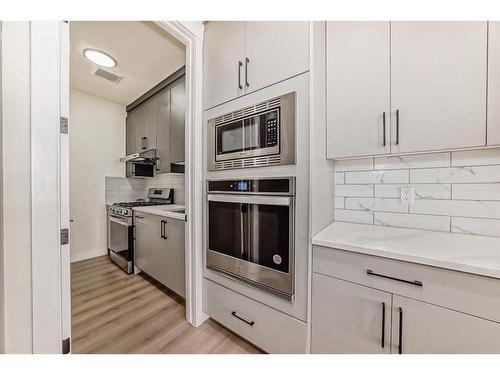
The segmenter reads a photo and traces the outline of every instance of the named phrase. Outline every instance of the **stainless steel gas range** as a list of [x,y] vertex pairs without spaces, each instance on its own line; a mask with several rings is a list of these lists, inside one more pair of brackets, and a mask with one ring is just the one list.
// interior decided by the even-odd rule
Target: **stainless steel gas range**
[[149,188],[146,200],[142,200],[129,202],[119,202],[107,207],[107,241],[108,253],[112,261],[129,274],[134,273],[134,207],[155,206],[160,205],[173,204],[173,189],[167,188]]

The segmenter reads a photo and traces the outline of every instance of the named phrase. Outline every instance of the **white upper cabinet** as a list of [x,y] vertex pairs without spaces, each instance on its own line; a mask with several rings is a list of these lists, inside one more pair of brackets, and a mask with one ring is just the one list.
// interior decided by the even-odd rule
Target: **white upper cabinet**
[[489,22],[489,35],[488,66],[488,108],[487,131],[487,145],[500,145],[500,21]]
[[328,158],[352,157],[356,156],[388,154],[390,150],[390,22],[327,22],[327,120],[329,125],[327,133],[328,151]]
[[204,109],[212,107],[232,99],[244,92],[244,81],[245,37],[245,22],[229,22],[209,22],[205,25],[204,46],[204,66],[203,105]]
[[309,70],[309,22],[256,21],[254,22],[208,22],[205,27],[204,46],[204,97],[203,108],[207,109],[231,100],[237,97],[276,83]]
[[[328,137],[327,158],[359,157],[375,155],[423,152],[486,146],[486,110],[488,31],[486,22],[329,22],[327,26],[327,73]],[[489,122],[488,129],[489,144],[500,144],[500,106],[494,108],[500,97],[500,25],[492,23],[490,34],[490,101]],[[383,116],[386,112],[386,144],[383,144]],[[497,75],[496,82],[491,82]]]
[[245,79],[246,93],[251,92],[270,85],[309,70],[309,22],[287,21],[278,22],[274,21],[253,21],[245,23],[246,57],[244,62],[246,70]]
[[427,151],[481,146],[485,146],[486,132],[487,22],[392,22],[391,39],[391,96],[393,113],[392,130],[393,146],[392,153]]

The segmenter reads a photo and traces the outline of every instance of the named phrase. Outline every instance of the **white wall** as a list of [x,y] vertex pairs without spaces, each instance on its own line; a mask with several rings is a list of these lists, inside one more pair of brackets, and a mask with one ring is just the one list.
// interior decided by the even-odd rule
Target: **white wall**
[[[4,353],[5,340],[4,337],[4,294],[3,290],[4,284],[3,275],[4,277],[3,258],[3,220],[2,222],[3,215],[0,214],[0,353]],[[2,160],[3,160],[2,135],[2,94],[0,90],[0,181],[3,181]],[[1,45],[2,37],[1,33],[2,29],[2,25],[0,22],[0,88],[2,87],[2,77],[1,66],[2,56]],[[3,212],[2,184],[0,182],[0,213]]]
[[69,119],[70,137],[70,216],[73,221],[70,228],[71,238],[71,260],[75,261],[106,254],[107,250],[106,241],[105,183],[105,176],[112,176],[121,177],[125,176],[125,165],[118,160],[125,155],[125,132],[126,110],[124,106],[71,89],[70,96],[70,115]]

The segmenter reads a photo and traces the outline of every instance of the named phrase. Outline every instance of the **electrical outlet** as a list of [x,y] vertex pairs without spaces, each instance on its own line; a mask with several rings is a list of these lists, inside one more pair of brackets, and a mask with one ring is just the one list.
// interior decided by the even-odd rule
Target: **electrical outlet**
[[401,187],[401,202],[404,203],[413,204],[414,200],[414,188],[410,186],[404,186],[406,187]]

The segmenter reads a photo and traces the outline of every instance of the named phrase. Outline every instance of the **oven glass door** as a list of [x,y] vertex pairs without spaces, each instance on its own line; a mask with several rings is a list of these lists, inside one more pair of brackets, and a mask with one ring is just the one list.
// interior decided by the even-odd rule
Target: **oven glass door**
[[129,228],[131,228],[129,225],[128,220],[108,213],[108,249],[120,255],[124,258],[128,260],[129,244]]
[[293,222],[293,198],[287,197],[261,197],[241,198],[233,196],[225,198],[234,201],[223,201],[223,195],[213,198],[209,197],[208,208],[208,240],[209,250],[240,260],[246,261],[259,266],[285,273],[290,273],[292,260]]

